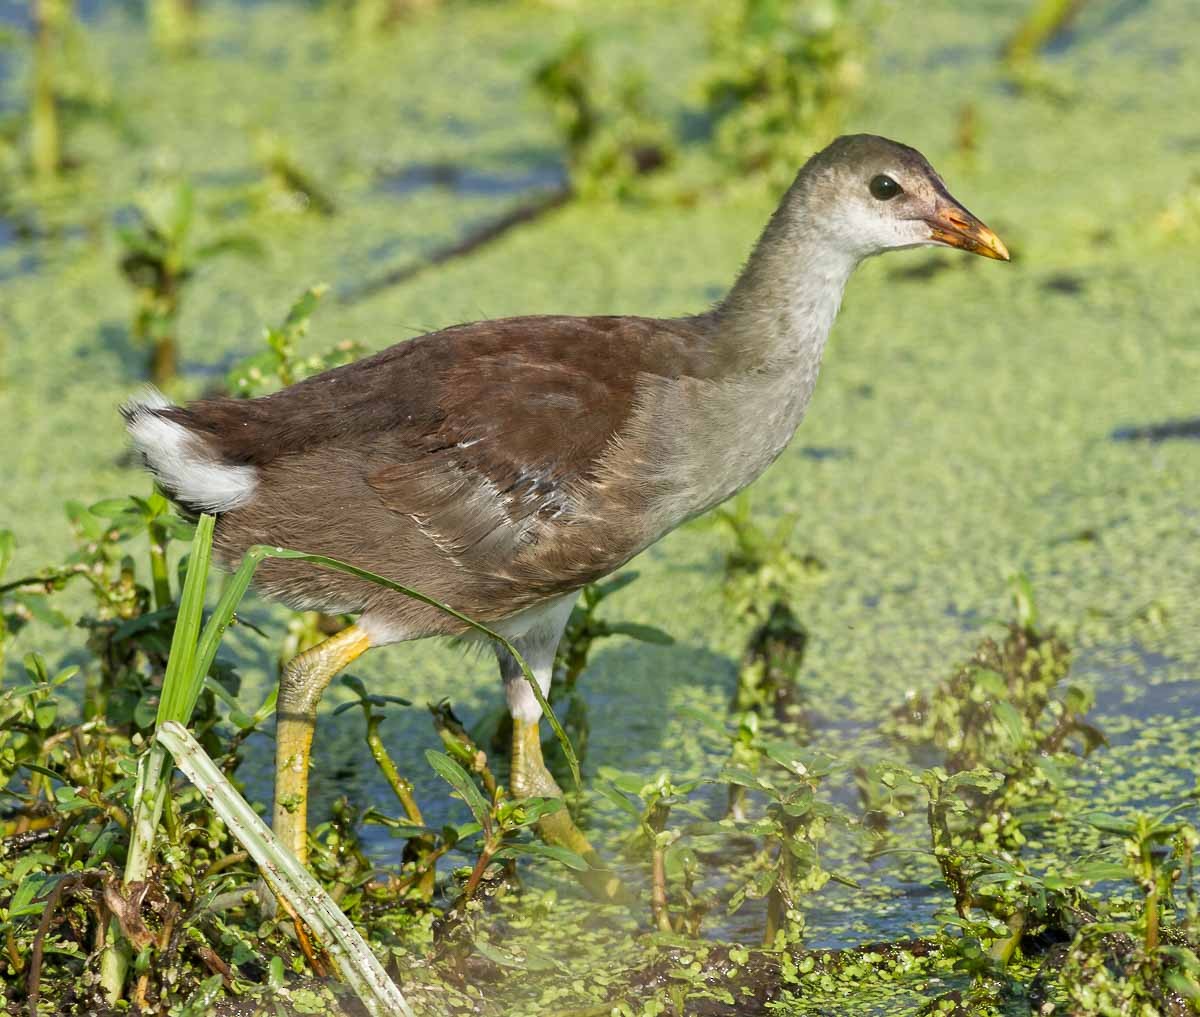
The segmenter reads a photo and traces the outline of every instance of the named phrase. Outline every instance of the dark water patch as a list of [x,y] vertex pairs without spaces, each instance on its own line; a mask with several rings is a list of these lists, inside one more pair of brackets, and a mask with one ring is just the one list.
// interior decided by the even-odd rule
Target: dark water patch
[[511,174],[488,173],[451,163],[439,162],[435,163],[413,163],[395,170],[381,172],[376,179],[375,190],[399,198],[427,188],[439,188],[465,195],[499,197],[546,189],[562,190],[567,184],[567,176],[563,166],[555,164],[533,166]]
[[[29,251],[0,261],[0,282],[35,273],[40,269],[42,262],[36,253]],[[28,239],[28,225],[6,219],[0,219],[0,253],[22,241]]]
[[1200,133],[1179,135],[1166,138],[1163,142],[1164,147],[1179,152],[1189,153],[1200,151]]
[[959,45],[936,47],[926,57],[925,66],[930,69],[965,66],[979,61],[984,55],[979,46]]
[[1113,441],[1124,442],[1142,441],[1152,443],[1158,443],[1175,439],[1183,439],[1200,440],[1200,417],[1175,419],[1158,423],[1120,428],[1113,431],[1110,436]]
[[[33,29],[33,13],[34,5],[16,0],[0,0],[0,25],[18,31],[31,33]],[[112,0],[75,0],[71,13],[79,20],[85,22],[97,22],[105,12],[115,6]]]
[[816,461],[837,460],[844,460],[853,458],[853,451],[847,447],[819,446],[805,446],[800,449],[801,455],[808,459]]
[[1148,676],[1167,673],[1175,662],[1173,658],[1135,642],[1123,648],[1121,664],[1113,663],[1109,657],[1090,653],[1081,653],[1071,672],[1076,675],[1086,675],[1095,693],[1095,710],[1097,714],[1107,713],[1141,720],[1171,712],[1182,703],[1188,703],[1191,713],[1200,708],[1200,680],[1193,682],[1150,682]]
[[95,341],[79,348],[76,352],[76,356],[81,359],[87,359],[99,352],[119,363],[122,373],[130,377],[137,378],[144,374],[148,354],[147,350],[138,344],[132,335],[127,323],[112,320],[99,323],[95,331]]
[[[1069,9],[1062,23],[1040,48],[1042,54],[1051,57],[1063,56],[1073,49],[1110,33],[1129,18],[1140,15],[1149,0],[1125,0],[1121,2],[1102,5],[1103,16],[1097,19],[1075,21],[1076,17],[1084,12],[1086,6],[1081,3]],[[1119,51],[1129,44],[1119,40],[1114,47]]]
[[1081,276],[1071,273],[1064,272],[1052,274],[1041,283],[1041,288],[1048,292],[1065,295],[1076,295],[1083,292],[1086,287],[1086,280]]

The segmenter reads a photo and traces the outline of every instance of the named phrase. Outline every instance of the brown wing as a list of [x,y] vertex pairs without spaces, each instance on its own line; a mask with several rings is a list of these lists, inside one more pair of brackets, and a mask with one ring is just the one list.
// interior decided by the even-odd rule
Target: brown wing
[[[687,323],[634,318],[539,317],[502,320],[458,327],[416,339],[259,400],[202,402],[171,413],[176,420],[206,437],[223,461],[258,466],[262,480],[254,502],[231,513],[224,531],[236,543],[262,541],[314,548],[416,583],[452,564],[454,592],[475,584],[479,600],[533,601],[601,575],[637,549],[606,545],[576,561],[562,548],[545,554],[557,534],[570,531],[574,540],[589,544],[585,527],[595,467],[629,418],[641,388],[649,379],[705,373],[705,335]],[[453,598],[468,607],[477,597]]]
[[[580,510],[586,508],[596,465],[627,423],[640,389],[650,376],[676,376],[696,370],[704,347],[696,333],[648,319],[624,318],[514,319],[475,327],[460,337],[461,355],[441,373],[435,425],[415,445],[410,439],[377,457],[382,463],[368,475],[368,481],[392,511],[406,515],[459,566],[485,577],[511,576],[519,558],[535,556],[534,545],[581,524]],[[600,562],[588,571],[605,569]]]

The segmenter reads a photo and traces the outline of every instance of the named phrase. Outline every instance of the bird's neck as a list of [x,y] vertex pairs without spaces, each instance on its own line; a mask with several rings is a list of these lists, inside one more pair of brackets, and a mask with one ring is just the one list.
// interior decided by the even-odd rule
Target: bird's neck
[[786,200],[764,231],[741,274],[724,300],[710,314],[715,339],[743,372],[788,373],[811,390],[828,335],[838,311],[846,283],[860,259],[831,241],[819,226],[799,216],[789,215]]
[[810,238],[787,232],[777,216],[768,227],[727,299],[706,316],[712,351],[721,367],[698,388],[687,393],[675,416],[683,442],[678,505],[687,504],[687,516],[695,515],[725,500],[757,478],[786,447],[803,418],[815,386],[822,355],[848,279],[858,260],[841,254],[814,231]]

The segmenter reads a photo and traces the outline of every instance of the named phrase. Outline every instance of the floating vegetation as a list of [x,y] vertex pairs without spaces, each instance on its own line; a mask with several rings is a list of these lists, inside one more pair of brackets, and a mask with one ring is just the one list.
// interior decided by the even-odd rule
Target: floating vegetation
[[[1018,580],[1015,617],[1001,643],[988,638],[948,682],[898,708],[887,735],[915,760],[933,755],[934,765],[906,767],[893,756],[860,773],[862,812],[833,801],[826,784],[848,761],[798,746],[789,720],[745,710],[733,733],[719,718],[696,717],[733,746],[728,763],[709,774],[647,777],[602,769],[596,789],[625,827],[626,858],[646,909],[642,921],[664,938],[601,990],[599,1002],[618,1012],[658,999],[682,1012],[722,1013],[747,998],[817,998],[846,982],[921,982],[937,973],[967,980],[928,1012],[996,1013],[1013,994],[1063,1004],[1069,1014],[1125,1013],[1132,1003],[1182,1015],[1200,995],[1200,925],[1191,880],[1197,799],[1190,796],[1154,812],[1115,816],[1074,809],[1065,790],[1076,761],[1105,745],[1078,690],[1059,691],[1070,657],[1062,639],[1040,629],[1028,583]],[[10,791],[0,848],[0,895],[7,888],[4,965],[10,1000],[86,1009],[128,991],[139,1006],[211,1005],[224,996],[266,1000],[294,975],[323,978],[333,970],[323,950],[336,946],[317,912],[285,910],[275,918],[254,890],[249,859],[266,857],[213,815],[197,793],[158,777],[165,757],[143,754],[144,734],[157,723],[188,718],[208,744],[178,751],[206,753],[224,776],[236,775],[240,746],[271,712],[273,695],[251,714],[238,704],[228,665],[215,665],[217,647],[256,563],[244,564],[201,634],[200,613],[211,520],[200,520],[178,601],[167,578],[157,611],[132,559],[119,572],[54,570],[3,584],[6,618],[19,618],[35,596],[51,601],[72,575],[86,575],[105,606],[123,588],[120,637],[134,642],[147,664],[97,680],[74,667],[52,674],[36,655],[26,659],[27,678],[0,701],[0,754]],[[558,799],[511,800],[479,747],[444,703],[432,711],[445,750],[425,752],[427,763],[469,812],[470,821],[433,828],[379,735],[386,708],[410,705],[348,677],[373,756],[395,793],[402,815],[341,809],[314,837],[311,870],[329,895],[330,921],[352,921],[375,952],[394,953],[415,1010],[480,964],[541,970],[530,945],[513,954],[498,928],[497,901],[521,902],[517,861],[587,871],[589,863],[567,850],[520,836],[564,804]],[[806,946],[806,912],[818,903],[831,880],[855,892],[860,884],[823,858],[839,840],[893,838],[872,816],[900,818],[914,811],[926,815],[925,847],[951,905],[925,940],[816,952]],[[161,502],[130,500],[95,507],[122,522],[97,534],[105,547],[150,527],[183,536],[186,526],[163,516]],[[1096,849],[1045,866],[1029,846],[1047,822],[1088,825],[1098,836]],[[761,945],[712,941],[704,929],[714,912],[743,910],[759,900]],[[410,845],[399,867],[379,867],[363,855],[358,832],[362,822],[386,826]],[[587,630],[624,628],[592,615],[609,590],[593,594],[579,617],[568,661],[575,678],[587,662]],[[173,629],[158,698],[150,688],[131,717],[114,690],[162,667],[164,629]],[[744,789],[737,813],[715,814],[705,789],[714,784]],[[60,708],[62,694],[82,679],[89,691],[87,719],[68,717]],[[465,854],[470,865],[446,874],[439,863]],[[161,584],[161,546],[145,560]],[[664,983],[654,973],[687,969]],[[92,550],[100,566],[113,555]]]

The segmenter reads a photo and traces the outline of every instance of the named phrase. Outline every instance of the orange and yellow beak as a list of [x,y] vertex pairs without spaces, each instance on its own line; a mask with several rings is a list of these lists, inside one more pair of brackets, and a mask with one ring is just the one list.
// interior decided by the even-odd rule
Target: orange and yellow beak
[[1010,260],[1010,254],[1005,245],[988,226],[960,205],[947,203],[939,205],[936,213],[926,221],[930,227],[932,239],[941,244],[965,250],[989,258],[1005,261]]

